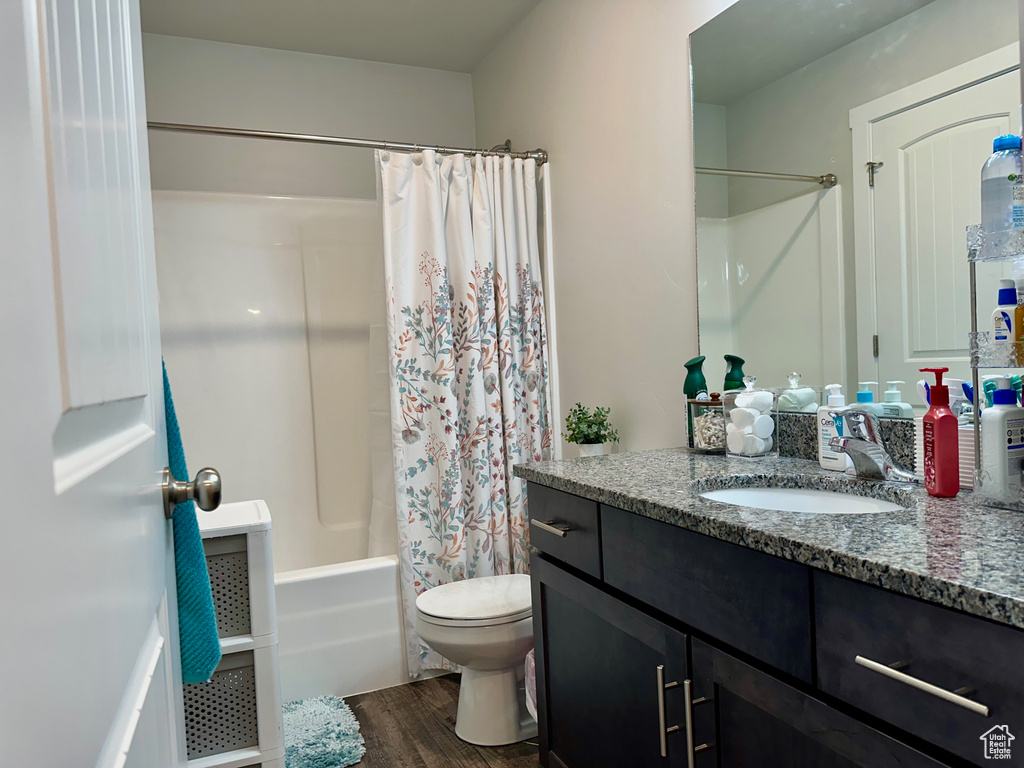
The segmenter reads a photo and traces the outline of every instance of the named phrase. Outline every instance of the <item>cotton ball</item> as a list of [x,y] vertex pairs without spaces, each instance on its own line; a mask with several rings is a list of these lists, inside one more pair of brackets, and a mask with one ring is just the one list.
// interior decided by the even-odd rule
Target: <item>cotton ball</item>
[[749,407],[757,410],[763,413],[770,411],[774,403],[774,397],[772,393],[767,391],[759,391],[751,394],[751,401]]
[[759,411],[750,408],[736,407],[730,413],[730,418],[733,424],[742,429],[748,427],[753,424],[754,420],[760,415]]
[[740,427],[730,421],[730,422],[726,424],[726,434],[729,435],[737,431],[741,431]]
[[743,431],[738,429],[727,435],[727,447],[729,451],[734,454],[744,454],[745,438],[749,436]]
[[765,452],[767,443],[761,438],[753,434],[744,435],[744,443],[742,453],[746,455],[757,455]]
[[752,408],[753,396],[755,393],[744,391],[736,396],[735,401],[736,407],[743,408]]
[[752,427],[752,433],[760,438],[768,438],[774,433],[775,427],[774,419],[770,415],[762,414],[757,417],[753,422]]

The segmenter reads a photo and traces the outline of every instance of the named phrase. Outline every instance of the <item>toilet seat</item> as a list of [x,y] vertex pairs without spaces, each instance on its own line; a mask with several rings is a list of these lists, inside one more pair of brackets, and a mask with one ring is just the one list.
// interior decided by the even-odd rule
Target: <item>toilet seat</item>
[[532,617],[530,577],[524,574],[510,574],[464,580],[443,585],[428,590],[417,597],[416,604],[417,611],[423,621],[440,626],[488,626],[510,623]]

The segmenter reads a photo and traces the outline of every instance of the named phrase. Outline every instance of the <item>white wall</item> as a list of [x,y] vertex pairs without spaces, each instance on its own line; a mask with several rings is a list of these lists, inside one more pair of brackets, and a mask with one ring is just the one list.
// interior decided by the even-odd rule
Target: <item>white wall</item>
[[[474,146],[475,135],[471,78],[468,74],[167,36],[147,34],[143,36],[148,120],[468,146]],[[375,198],[375,183],[371,150],[225,137],[196,136],[149,131],[153,188],[356,198]]]
[[564,410],[575,401],[610,406],[625,449],[677,446],[685,442],[682,388],[685,361],[697,353],[695,247],[687,34],[732,3],[728,0],[587,0],[543,0],[473,73],[478,144],[486,146],[511,138],[516,147],[544,146],[551,155],[554,279],[558,312],[558,338],[561,400]]

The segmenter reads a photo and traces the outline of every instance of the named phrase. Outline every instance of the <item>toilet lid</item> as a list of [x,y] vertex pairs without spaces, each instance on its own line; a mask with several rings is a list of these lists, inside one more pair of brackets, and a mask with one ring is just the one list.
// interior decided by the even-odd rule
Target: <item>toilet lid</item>
[[416,606],[420,612],[438,618],[463,620],[500,618],[530,612],[531,605],[530,576],[523,574],[511,574],[462,580],[430,589],[417,597]]

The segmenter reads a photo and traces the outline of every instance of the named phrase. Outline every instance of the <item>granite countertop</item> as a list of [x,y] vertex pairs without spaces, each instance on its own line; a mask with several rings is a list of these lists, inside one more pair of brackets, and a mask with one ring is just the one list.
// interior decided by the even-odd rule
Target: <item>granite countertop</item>
[[[979,504],[968,490],[951,499],[931,498],[921,485],[859,481],[842,474],[821,469],[817,462],[790,458],[735,459],[695,454],[682,448],[516,465],[515,476],[766,553],[1019,628],[1024,628],[1024,513],[995,509]],[[767,485],[778,487],[800,487],[858,493],[895,502],[906,508],[900,511],[865,514],[816,514],[767,511],[706,500],[699,493],[723,487]]]

